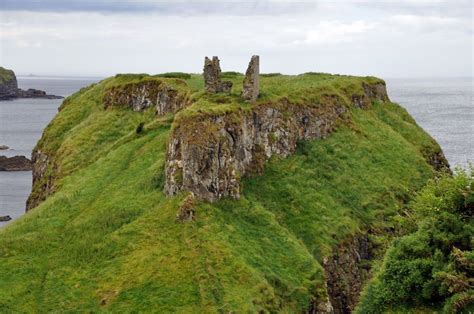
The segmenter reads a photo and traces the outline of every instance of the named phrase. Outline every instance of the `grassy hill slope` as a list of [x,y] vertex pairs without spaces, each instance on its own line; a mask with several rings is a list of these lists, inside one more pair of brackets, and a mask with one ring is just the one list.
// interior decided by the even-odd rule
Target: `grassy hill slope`
[[[377,103],[365,110],[349,107],[350,123],[341,124],[328,139],[301,142],[296,154],[284,159],[273,158],[265,168],[265,173],[244,179],[242,199],[197,204],[197,220],[187,223],[176,223],[176,214],[186,194],[169,199],[163,193],[165,157],[168,137],[174,120],[173,115],[157,118],[152,111],[134,112],[126,108],[103,109],[102,99],[105,89],[112,85],[151,77],[123,75],[108,79],[84,89],[66,99],[59,113],[46,129],[36,149],[47,153],[54,159],[55,193],[18,220],[0,231],[0,311],[29,312],[67,311],[163,311],[194,312],[281,310],[297,312],[308,308],[313,300],[321,301],[327,298],[322,260],[331,255],[335,246],[348,237],[371,230],[375,233],[395,227],[397,215],[409,199],[435,174],[427,159],[429,155],[440,151],[439,145],[417,126],[404,109],[393,103]],[[262,103],[285,97],[296,102],[317,102],[322,93],[359,88],[360,81],[376,79],[318,74],[261,77]],[[178,86],[194,98],[196,104],[178,114],[187,117],[204,112],[210,114],[247,106],[238,100],[240,75],[229,74],[235,85],[231,96],[208,96],[203,93],[201,76],[193,75],[183,81],[174,78],[152,77]],[[136,128],[143,121],[144,132],[137,134]]]

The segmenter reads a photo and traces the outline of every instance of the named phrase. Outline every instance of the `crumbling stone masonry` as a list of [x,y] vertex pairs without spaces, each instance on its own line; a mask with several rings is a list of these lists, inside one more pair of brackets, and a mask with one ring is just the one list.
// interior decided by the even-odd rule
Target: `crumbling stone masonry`
[[232,86],[232,82],[228,81],[221,81],[220,77],[221,71],[219,60],[217,56],[213,56],[212,60],[205,56],[205,62],[204,66],[203,73],[205,84],[205,90],[210,93],[217,93],[221,92],[230,93]]
[[242,98],[246,100],[251,102],[255,101],[258,97],[259,93],[259,55],[254,55],[251,59],[248,66],[243,84],[243,89],[241,94]]

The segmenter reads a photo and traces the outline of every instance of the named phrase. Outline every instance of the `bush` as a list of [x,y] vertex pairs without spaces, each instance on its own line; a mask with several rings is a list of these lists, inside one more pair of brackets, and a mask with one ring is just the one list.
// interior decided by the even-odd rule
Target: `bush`
[[474,232],[472,213],[474,207],[473,196],[473,173],[472,168],[470,172],[459,170],[454,177],[446,175],[429,183],[410,206],[414,214],[420,221],[416,231],[393,242],[385,256],[382,268],[375,278],[368,286],[364,292],[358,309],[359,313],[370,313],[394,307],[426,307],[433,306],[441,308],[448,313],[460,311],[474,301],[473,281],[474,275],[474,257],[472,236]]

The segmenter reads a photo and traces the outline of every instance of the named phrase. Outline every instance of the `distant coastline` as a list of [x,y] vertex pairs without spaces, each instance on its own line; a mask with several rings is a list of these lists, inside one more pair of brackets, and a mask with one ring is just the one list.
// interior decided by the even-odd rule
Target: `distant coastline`
[[54,99],[61,99],[65,97],[51,94],[47,94],[45,91],[37,89],[32,88],[24,89],[18,88],[18,83],[17,78],[13,70],[0,67],[0,100],[9,100],[21,98],[31,98]]
[[106,77],[98,76],[71,76],[51,75],[45,75],[47,76],[39,75],[17,75],[17,79],[26,80],[40,79],[57,80],[101,80],[105,78]]

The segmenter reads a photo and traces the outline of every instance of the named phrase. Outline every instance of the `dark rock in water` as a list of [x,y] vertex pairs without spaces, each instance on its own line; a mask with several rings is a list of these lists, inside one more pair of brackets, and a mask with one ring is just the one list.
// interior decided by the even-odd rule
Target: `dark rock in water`
[[4,216],[0,216],[0,222],[6,222],[11,220],[12,218],[8,215]]
[[35,98],[54,99],[61,99],[65,97],[53,95],[47,95],[45,91],[34,89],[30,89],[26,90],[18,89],[17,97],[20,98]]
[[29,159],[24,156],[16,156],[12,157],[0,156],[0,171],[28,171],[32,170],[32,163]]
[[44,91],[33,89],[23,90],[18,88],[17,80],[14,71],[0,67],[0,100],[9,100],[19,98],[33,98],[56,99],[61,99],[65,97],[53,95],[49,95]]
[[217,56],[213,56],[212,60],[205,56],[205,62],[204,66],[203,73],[205,84],[205,90],[210,93],[217,93],[221,92],[230,93],[232,88],[232,82],[228,81],[221,81],[220,76],[221,73],[220,62]]
[[6,145],[0,145],[0,150],[6,150],[10,148]]

